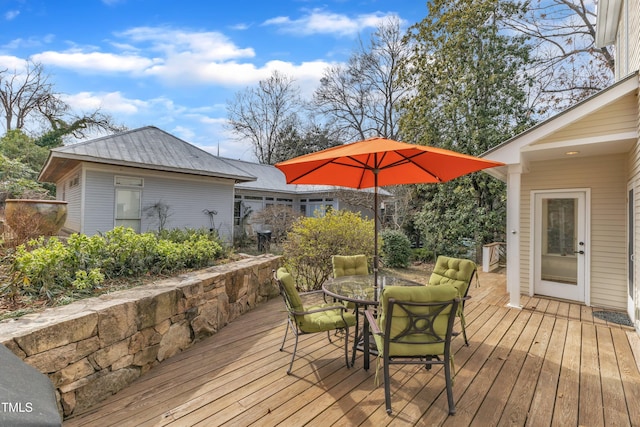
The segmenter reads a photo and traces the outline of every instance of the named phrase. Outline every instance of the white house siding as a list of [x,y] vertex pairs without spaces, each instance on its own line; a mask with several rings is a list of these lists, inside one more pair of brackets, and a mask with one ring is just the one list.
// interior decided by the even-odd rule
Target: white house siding
[[[633,298],[635,305],[635,311],[634,315],[637,329],[640,330],[640,140],[634,146],[629,156],[629,185],[633,190],[634,200],[632,201],[635,215],[633,223],[634,227],[633,233],[634,237],[634,255],[635,259],[633,275],[635,284],[635,294]],[[640,135],[640,118],[639,116],[638,129]],[[640,97],[638,101],[640,104]]]
[[88,235],[93,235],[99,232],[103,233],[114,228],[115,197],[114,182],[114,173],[91,169],[86,169],[83,175],[84,179],[83,187],[85,196],[83,205],[84,217],[84,222],[81,232]]
[[640,10],[636,2],[624,0],[622,6],[616,44],[615,73],[616,80],[623,78],[632,72],[640,68],[640,46],[637,42],[640,36]]
[[561,160],[533,162],[529,165],[529,172],[522,175],[520,245],[522,264],[520,283],[522,293],[528,293],[530,280],[531,202],[531,191],[538,190],[586,188],[591,189],[591,232],[589,245],[591,266],[590,277],[591,290],[590,297],[592,306],[622,309],[626,307],[626,288],[627,284],[626,261],[626,188],[628,163],[626,154],[599,156]]
[[[122,176],[144,178],[144,185],[142,192],[142,208],[162,201],[170,207],[166,228],[211,228],[210,216],[204,210],[216,211],[214,218],[214,227],[225,241],[230,241],[232,235],[233,213],[233,181],[204,177],[193,177],[182,174],[158,173],[132,168],[119,168],[117,172],[99,167],[87,167],[85,174],[85,220],[83,233],[90,235],[114,229],[114,220],[115,176]],[[157,220],[146,216],[143,211],[141,221],[141,231],[157,230],[158,226]]]
[[79,232],[81,229],[81,207],[82,185],[82,172],[80,167],[75,167],[68,175],[63,178],[57,188],[56,192],[58,200],[63,200],[68,202],[67,207],[67,217],[65,223],[65,229],[75,232]]
[[638,119],[637,115],[636,96],[623,96],[623,97],[601,109],[595,114],[590,114],[580,120],[578,120],[558,131],[546,138],[542,138],[533,145],[537,147],[546,143],[576,140],[582,138],[588,139],[616,133],[632,132],[636,131]]
[[217,212],[213,217],[213,226],[225,240],[230,241],[232,233],[233,215],[233,181],[228,180],[224,181],[206,177],[188,177],[175,174],[170,177],[146,176],[142,196],[143,215],[142,220],[142,231],[158,230],[158,219],[145,216],[144,208],[159,202],[163,202],[169,206],[169,216],[167,220],[166,229],[177,228],[211,229],[211,217],[204,210]]

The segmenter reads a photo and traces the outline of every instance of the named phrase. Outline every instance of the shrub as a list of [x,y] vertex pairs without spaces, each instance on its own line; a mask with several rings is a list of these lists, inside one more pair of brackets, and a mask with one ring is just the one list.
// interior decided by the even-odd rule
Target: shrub
[[381,233],[383,242],[382,247],[382,260],[385,266],[392,268],[406,268],[409,264],[411,253],[411,243],[408,237],[403,232],[396,230],[385,230]]
[[434,262],[435,260],[435,255],[433,251],[425,248],[417,248],[413,249],[413,258],[415,261],[424,262]]
[[11,271],[14,273],[11,286],[6,286],[4,292],[19,293],[26,295],[46,296],[49,300],[61,294],[79,292],[90,292],[108,279],[137,277],[150,273],[168,273],[188,268],[202,268],[223,254],[223,249],[219,242],[208,232],[188,231],[172,234],[179,242],[159,238],[153,233],[137,234],[131,228],[118,227],[102,235],[89,236],[78,234],[70,236],[66,245],[54,237],[48,239],[40,238],[18,247],[12,261]]
[[339,210],[330,210],[322,217],[301,217],[293,225],[283,245],[284,264],[295,277],[298,285],[303,290],[319,289],[322,283],[330,277],[332,273],[331,255],[342,255],[365,254],[372,260],[374,252],[374,220],[363,219],[359,213]]

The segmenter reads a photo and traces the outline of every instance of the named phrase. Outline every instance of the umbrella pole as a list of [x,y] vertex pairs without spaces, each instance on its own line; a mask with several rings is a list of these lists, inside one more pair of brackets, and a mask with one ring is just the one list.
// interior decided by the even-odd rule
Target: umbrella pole
[[379,265],[378,254],[378,174],[376,169],[374,169],[374,269],[374,301],[378,301],[378,269]]

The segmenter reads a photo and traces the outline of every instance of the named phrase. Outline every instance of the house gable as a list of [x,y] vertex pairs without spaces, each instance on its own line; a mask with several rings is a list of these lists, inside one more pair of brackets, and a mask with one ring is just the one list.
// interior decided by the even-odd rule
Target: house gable
[[637,126],[638,108],[637,95],[639,84],[637,72],[632,75],[569,109],[539,124],[484,153],[481,157],[505,163],[507,166],[492,169],[485,172],[505,181],[509,165],[518,165],[525,170],[529,161],[558,159],[566,157],[567,152],[578,151],[581,156],[587,156],[628,152],[637,140]]

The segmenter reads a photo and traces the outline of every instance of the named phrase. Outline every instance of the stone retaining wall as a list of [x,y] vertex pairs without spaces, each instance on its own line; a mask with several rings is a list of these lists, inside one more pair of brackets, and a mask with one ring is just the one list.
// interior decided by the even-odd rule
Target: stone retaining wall
[[65,417],[83,412],[94,404],[123,388],[157,364],[204,338],[214,334],[229,322],[277,294],[278,290],[271,280],[272,270],[279,265],[280,258],[272,255],[262,255],[236,262],[210,268],[160,281],[156,283],[75,302],[66,306],[52,308],[39,313],[0,322],[0,342],[29,364],[48,375],[55,388],[60,410]]

